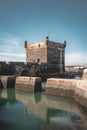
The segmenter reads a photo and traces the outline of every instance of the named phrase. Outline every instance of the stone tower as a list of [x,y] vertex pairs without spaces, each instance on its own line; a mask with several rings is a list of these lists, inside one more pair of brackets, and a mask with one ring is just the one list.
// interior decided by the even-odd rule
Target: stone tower
[[60,67],[61,72],[64,70],[65,66],[65,53],[66,41],[63,42],[65,43],[53,42],[55,41],[50,41],[48,35],[43,42],[37,42],[28,44],[26,40],[25,42],[26,56],[26,62],[30,63],[28,62],[35,63],[40,63],[38,64],[44,63],[50,65],[58,65],[59,69]]

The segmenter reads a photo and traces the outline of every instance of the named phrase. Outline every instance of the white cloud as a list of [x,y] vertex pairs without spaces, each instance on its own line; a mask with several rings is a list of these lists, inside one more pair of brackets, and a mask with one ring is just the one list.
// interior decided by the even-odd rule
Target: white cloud
[[84,53],[80,52],[82,53],[66,53],[65,56],[65,64],[68,65],[87,65],[87,53],[83,52]]
[[21,45],[20,38],[16,36],[12,35],[8,33],[5,33],[0,39],[0,52],[7,53],[22,53],[23,52],[24,54],[24,48],[23,43],[21,47]]
[[16,36],[12,35],[8,33],[4,33],[2,36],[1,38],[0,36],[0,61],[25,61],[25,52],[24,49],[25,51],[24,46],[23,43],[21,46],[20,38]]
[[21,54],[17,53],[19,54],[15,53],[17,54],[13,53],[0,53],[0,61],[16,61],[25,62],[25,54]]

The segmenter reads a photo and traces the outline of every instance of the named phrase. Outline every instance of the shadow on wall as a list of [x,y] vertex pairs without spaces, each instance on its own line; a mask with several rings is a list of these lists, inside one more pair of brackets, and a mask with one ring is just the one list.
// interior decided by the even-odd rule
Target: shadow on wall
[[21,76],[29,76],[30,75],[28,70],[24,69],[26,70],[24,70],[21,72]]
[[0,89],[3,89],[4,87],[1,81],[1,76],[0,78]]
[[11,76],[13,77],[8,77],[7,82],[7,88],[15,88],[16,78],[15,76]]
[[35,85],[34,92],[41,92],[42,90],[42,86],[41,82],[35,82]]

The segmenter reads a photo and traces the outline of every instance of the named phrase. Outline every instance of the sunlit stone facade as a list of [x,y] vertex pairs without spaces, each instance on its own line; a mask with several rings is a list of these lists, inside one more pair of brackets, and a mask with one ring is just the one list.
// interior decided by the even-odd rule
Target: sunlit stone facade
[[29,62],[34,63],[39,63],[39,64],[43,63],[53,65],[58,65],[58,67],[61,71],[62,72],[64,70],[65,66],[65,53],[66,41],[65,41],[62,43],[51,41],[50,41],[48,36],[47,36],[44,41],[40,42],[37,42],[28,44],[26,40],[25,42],[25,46],[24,44],[26,51],[26,62],[29,63]]

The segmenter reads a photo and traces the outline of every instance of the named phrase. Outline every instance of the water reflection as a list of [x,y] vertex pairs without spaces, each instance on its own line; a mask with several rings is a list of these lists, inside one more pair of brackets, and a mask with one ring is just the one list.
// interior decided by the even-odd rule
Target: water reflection
[[71,99],[58,97],[52,96],[47,96],[41,93],[30,94],[28,93],[15,91],[11,89],[6,90],[4,89],[0,91],[0,130],[22,130],[26,129],[24,130],[87,130],[87,110],[85,109],[84,109],[72,100]]
[[41,101],[41,99],[42,93],[34,93],[35,102],[37,103]]

